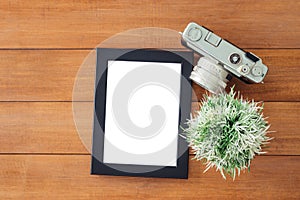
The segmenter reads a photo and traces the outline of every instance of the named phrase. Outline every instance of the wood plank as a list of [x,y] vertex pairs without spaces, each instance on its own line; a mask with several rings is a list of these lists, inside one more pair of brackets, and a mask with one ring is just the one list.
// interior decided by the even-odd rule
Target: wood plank
[[[81,68],[80,74],[83,75],[78,78],[80,82],[80,87],[77,93],[75,100],[88,101],[93,101],[94,80],[95,60],[90,59],[83,61],[90,51],[86,50],[81,51],[73,50],[16,50],[12,51],[4,50],[0,52],[0,101],[71,101],[75,78],[80,65],[83,63],[88,67]],[[236,89],[241,91],[245,98],[253,98],[258,101],[300,101],[300,83],[299,79],[300,75],[300,68],[299,64],[300,56],[300,49],[288,50],[259,50],[249,49],[262,58],[269,68],[269,72],[265,79],[265,84],[245,84],[235,78],[230,85],[236,84]],[[194,84],[194,89],[196,93],[192,100],[197,101],[196,95],[200,99],[205,92],[200,86]]]
[[1,94],[0,101],[17,101],[21,100],[28,101],[55,101],[72,100],[72,91],[75,78],[80,65],[89,51],[63,51],[59,50],[55,51],[31,51],[16,50],[12,51],[0,51],[0,86]]
[[46,102],[42,103],[32,102],[30,103],[0,103],[0,133],[1,153],[27,153],[62,153],[66,152],[71,153],[85,153],[87,152],[81,142],[74,125],[72,114],[72,103],[48,103]]
[[[76,153],[85,154],[90,152],[91,146],[92,123],[93,117],[93,104],[86,102],[78,102],[73,105],[74,110],[76,114],[76,128],[73,119],[72,106],[72,102],[2,102],[0,105],[0,153]],[[268,155],[300,155],[300,136],[299,132],[300,128],[298,121],[300,117],[300,102],[288,102],[284,103],[276,102],[266,102],[264,114],[269,117],[269,121],[271,125],[271,130],[276,132],[269,135],[275,138],[264,150],[268,152]],[[192,111],[198,109],[198,103],[192,103]]]
[[109,1],[104,1],[80,0],[76,1],[64,0],[56,0],[50,1],[42,0],[33,0],[28,3],[18,0],[9,0],[0,2],[1,17],[0,28],[0,48],[93,48],[99,43],[117,33],[130,29],[141,27],[162,27],[182,31],[190,21],[195,21],[208,27],[216,33],[243,48],[300,48],[299,36],[300,32],[299,22],[300,2],[291,0],[282,1],[278,0],[271,1],[265,0],[258,1],[252,0],[247,2],[236,0],[213,1],[209,0],[197,1],[187,0],[175,1],[151,1],[145,0],[132,3],[127,0]]
[[75,199],[121,199],[125,198],[132,199],[198,199],[200,195],[206,198],[229,199],[259,199],[263,197],[266,199],[300,199],[300,156],[257,156],[252,163],[250,173],[243,173],[234,182],[229,179],[226,181],[222,179],[220,173],[210,170],[203,175],[204,166],[199,162],[195,161],[190,161],[188,180],[132,177],[122,177],[89,175],[90,167],[90,155],[38,155],[34,156],[28,155],[2,155],[0,158],[1,163],[0,168],[0,199]]

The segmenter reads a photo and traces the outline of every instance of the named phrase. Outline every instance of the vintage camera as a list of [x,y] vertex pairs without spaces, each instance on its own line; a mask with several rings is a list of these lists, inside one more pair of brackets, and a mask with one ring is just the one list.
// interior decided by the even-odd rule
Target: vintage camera
[[232,74],[248,83],[258,83],[262,82],[267,73],[268,69],[266,65],[263,64],[261,59],[252,53],[243,50],[215,34],[211,30],[192,22],[187,26],[182,34],[182,43],[187,47],[204,56],[200,58],[190,77],[196,83],[213,93],[218,93],[224,91],[227,85],[227,83],[231,78],[231,74]]

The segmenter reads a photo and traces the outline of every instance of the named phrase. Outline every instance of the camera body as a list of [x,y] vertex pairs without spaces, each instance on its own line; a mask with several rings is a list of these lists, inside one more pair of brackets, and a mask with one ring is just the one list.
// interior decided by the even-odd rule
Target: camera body
[[[182,43],[189,48],[202,55],[207,58],[202,66],[200,60],[203,58],[200,58],[198,64],[194,69],[194,74],[191,75],[191,79],[197,79],[197,75],[200,71],[205,71],[209,73],[213,76],[217,77],[221,79],[225,82],[229,81],[224,79],[224,71],[228,72],[248,83],[258,83],[262,82],[268,71],[268,67],[262,63],[261,59],[255,55],[249,52],[244,51],[236,46],[215,34],[208,29],[195,23],[191,22],[187,26],[182,34]],[[210,62],[213,67],[210,69],[205,63]],[[197,83],[205,87],[204,82],[198,80]],[[202,79],[208,79],[206,75],[202,75]],[[222,77],[218,77],[218,73],[223,73]],[[197,74],[197,72],[197,67],[204,68],[199,70]],[[206,82],[210,80],[205,80]]]

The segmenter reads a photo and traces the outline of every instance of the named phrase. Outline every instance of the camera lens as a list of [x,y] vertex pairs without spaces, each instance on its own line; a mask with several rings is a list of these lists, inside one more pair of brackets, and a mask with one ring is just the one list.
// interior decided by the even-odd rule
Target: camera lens
[[191,79],[196,83],[202,87],[215,94],[222,92],[224,92],[227,85],[228,79],[227,79],[229,74],[223,67],[214,61],[206,57],[203,57],[199,59],[198,63],[194,68],[193,72],[191,74],[190,79]]

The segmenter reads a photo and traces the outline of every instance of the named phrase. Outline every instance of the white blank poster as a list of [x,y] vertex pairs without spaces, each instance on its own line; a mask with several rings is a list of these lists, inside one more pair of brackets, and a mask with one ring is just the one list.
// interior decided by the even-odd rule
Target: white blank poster
[[[151,165],[156,166],[176,166],[177,156],[179,115],[180,95],[181,63],[167,63],[149,62],[127,61],[108,61],[106,100],[104,146],[103,159],[103,163],[120,164]],[[138,73],[139,78],[146,81],[145,83],[129,88],[130,92],[130,97],[126,99],[122,98],[112,101],[117,87],[119,87],[118,83],[131,73],[136,73],[136,70],[141,69],[145,67],[159,69],[154,73]],[[117,102],[126,105],[129,119],[137,127],[132,133],[128,127],[123,127],[119,120],[124,121],[123,114],[114,109],[113,102]],[[165,79],[172,78],[172,89],[167,85],[154,81],[148,81],[152,79],[157,80],[156,74],[160,72],[160,68],[167,69],[173,73],[166,74]],[[143,131],[159,118],[164,116],[163,124],[156,131],[145,136]],[[155,108],[162,110],[165,114],[157,118],[151,118],[151,113]],[[162,123],[162,119],[156,123]],[[121,86],[126,88],[127,84]],[[132,87],[132,83],[127,85]],[[136,132],[135,130],[141,130]]]

